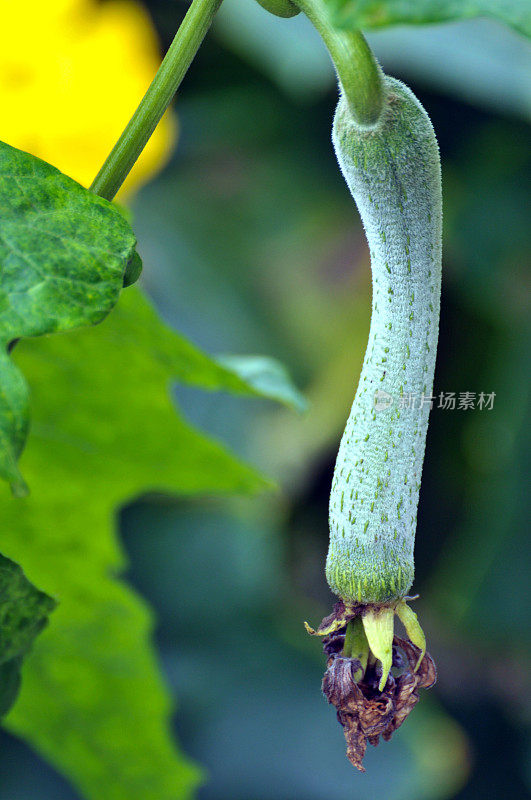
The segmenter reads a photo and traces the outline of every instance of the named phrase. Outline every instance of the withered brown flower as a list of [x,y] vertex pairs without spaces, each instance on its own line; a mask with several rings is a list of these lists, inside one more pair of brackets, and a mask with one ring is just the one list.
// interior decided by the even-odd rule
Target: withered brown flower
[[405,720],[419,699],[418,689],[432,687],[436,680],[436,667],[430,655],[426,653],[415,673],[421,650],[409,641],[395,635],[393,639],[393,667],[397,673],[396,677],[390,672],[382,692],[378,687],[382,674],[381,665],[375,660],[368,664],[361,680],[355,682],[354,677],[361,668],[359,660],[342,656],[346,625],[326,636],[323,642],[325,652],[328,657],[327,666],[322,685],[323,692],[328,701],[336,707],[338,719],[343,728],[347,745],[347,755],[352,764],[360,771],[365,771],[362,763],[366,750],[367,742],[374,746],[378,745],[380,736],[387,742],[393,733]]

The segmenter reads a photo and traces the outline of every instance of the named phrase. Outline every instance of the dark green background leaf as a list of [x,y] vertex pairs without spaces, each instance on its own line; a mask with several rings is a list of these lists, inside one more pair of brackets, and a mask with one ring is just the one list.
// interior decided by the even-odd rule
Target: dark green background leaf
[[23,656],[29,651],[35,638],[46,625],[48,616],[57,604],[53,599],[33,586],[16,563],[0,555],[0,717],[7,712],[16,698],[20,683],[20,668]]
[[26,383],[9,360],[5,350],[9,343],[19,338],[61,331],[99,322],[115,304],[122,286],[124,270],[134,249],[135,238],[130,226],[118,210],[45,162],[0,142],[0,476],[12,482],[15,491],[22,492],[25,488],[16,464],[24,445],[28,427],[28,401]]
[[62,600],[53,621],[25,665],[21,697],[5,722],[10,729],[28,740],[75,784],[86,797],[110,800],[174,800],[188,797],[198,780],[198,771],[176,750],[169,734],[170,704],[150,646],[152,616],[138,597],[115,575],[124,569],[124,558],[114,532],[114,514],[123,503],[148,490],[186,494],[236,492],[246,493],[270,487],[268,482],[218,444],[205,438],[177,415],[168,392],[173,379],[208,388],[256,395],[260,393],[232,371],[209,358],[163,324],[137,288],[133,287],[124,292],[117,306],[99,327],[21,342],[13,357],[29,379],[32,393],[33,431],[21,463],[32,485],[31,497],[13,499],[6,487],[0,500],[4,531],[0,540],[3,551],[21,563],[34,581]]
[[135,250],[126,266],[123,281],[124,288],[136,283],[139,278],[142,271],[142,262],[138,253]]
[[340,27],[376,28],[393,25],[407,24],[434,23],[478,17],[488,17],[499,20],[531,37],[531,13],[529,3],[525,0],[327,0],[333,15],[334,22]]
[[22,657],[16,657],[0,665],[0,718],[8,712],[14,703],[20,690],[21,680],[21,675],[20,671],[22,663]]
[[34,639],[46,624],[48,614],[52,611],[56,604],[53,599],[37,589],[28,581],[20,567],[10,560],[0,555],[0,664],[20,655],[25,655],[29,650]]

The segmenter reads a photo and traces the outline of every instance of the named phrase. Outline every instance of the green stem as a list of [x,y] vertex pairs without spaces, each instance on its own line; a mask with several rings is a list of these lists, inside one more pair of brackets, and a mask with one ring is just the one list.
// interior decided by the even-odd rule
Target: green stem
[[383,73],[377,61],[360,31],[347,31],[336,29],[330,22],[329,13],[324,0],[294,0],[299,8],[303,11],[321,36],[329,52],[337,72],[340,83],[356,122],[363,126],[372,127],[378,120],[382,112],[384,104]]
[[148,141],[182,81],[211,24],[214,15],[221,4],[221,0],[193,0],[163,61],[154,79],[137,109],[95,178],[90,188],[95,193],[109,200],[113,199]]

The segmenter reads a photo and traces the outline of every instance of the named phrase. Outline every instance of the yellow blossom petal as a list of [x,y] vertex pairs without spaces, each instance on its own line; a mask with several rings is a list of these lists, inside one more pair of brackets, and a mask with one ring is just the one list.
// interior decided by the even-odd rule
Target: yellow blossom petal
[[[46,3],[29,0],[22,4],[7,0],[0,0],[2,23],[0,34],[0,139],[43,158],[86,186],[90,184],[144,94],[161,61],[153,28],[149,17],[142,7],[131,0],[115,0],[101,4],[93,0],[52,0]],[[120,195],[121,199],[151,177],[168,159],[177,128],[172,117],[166,113],[128,179]]]

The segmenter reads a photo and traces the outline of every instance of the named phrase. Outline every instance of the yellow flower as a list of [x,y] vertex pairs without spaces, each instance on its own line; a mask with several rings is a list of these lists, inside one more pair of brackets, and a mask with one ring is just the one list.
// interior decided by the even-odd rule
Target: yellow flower
[[[27,0],[23,2],[0,0],[1,27],[0,34],[0,140],[41,157],[86,186],[90,184],[144,94],[160,63],[160,56],[152,24],[146,12],[132,0],[113,0],[101,4],[94,0]],[[167,113],[123,186],[127,194],[151,177],[167,161],[175,135],[175,122]]]

